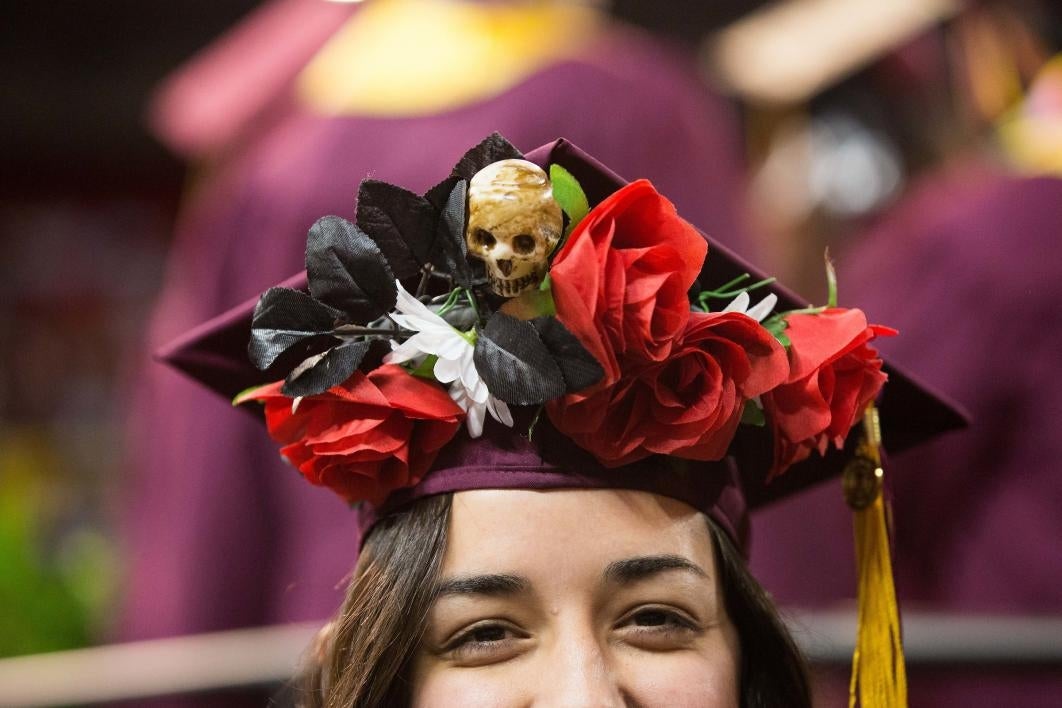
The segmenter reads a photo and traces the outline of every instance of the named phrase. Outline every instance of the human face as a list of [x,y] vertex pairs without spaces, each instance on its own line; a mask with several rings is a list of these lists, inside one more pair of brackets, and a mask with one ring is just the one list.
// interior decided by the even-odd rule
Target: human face
[[736,630],[727,615],[705,517],[683,503],[644,492],[609,490],[481,490],[454,493],[447,546],[441,570],[438,596],[430,610],[428,628],[413,667],[413,705],[507,708],[540,706],[601,707],[735,708],[738,704],[740,646]]

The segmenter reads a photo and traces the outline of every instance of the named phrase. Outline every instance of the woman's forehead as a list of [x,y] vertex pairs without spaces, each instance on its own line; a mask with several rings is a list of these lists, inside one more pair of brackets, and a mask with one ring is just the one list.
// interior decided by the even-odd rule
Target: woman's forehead
[[476,490],[454,493],[443,573],[494,572],[502,570],[544,571],[562,566],[583,565],[590,571],[624,558],[665,554],[685,557],[710,571],[713,556],[712,545],[705,516],[681,501],[641,491],[605,489],[561,489],[557,490]]

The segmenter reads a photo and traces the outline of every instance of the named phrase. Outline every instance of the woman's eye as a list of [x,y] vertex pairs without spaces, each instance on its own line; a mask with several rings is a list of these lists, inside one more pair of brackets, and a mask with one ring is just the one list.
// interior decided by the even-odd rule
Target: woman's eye
[[635,625],[647,627],[656,626],[662,626],[675,622],[675,616],[662,610],[645,610],[635,614],[632,619]]
[[475,628],[466,635],[466,641],[473,641],[479,643],[497,642],[506,638],[511,633],[505,627],[498,625],[489,625],[483,627]]
[[679,611],[657,607],[647,607],[628,613],[615,629],[624,640],[639,647],[651,650],[664,650],[686,646],[694,638],[701,633],[695,621]]
[[462,664],[479,665],[504,661],[518,653],[520,641],[527,636],[510,626],[500,623],[482,623],[470,627],[453,638],[444,648],[446,653],[454,660]]

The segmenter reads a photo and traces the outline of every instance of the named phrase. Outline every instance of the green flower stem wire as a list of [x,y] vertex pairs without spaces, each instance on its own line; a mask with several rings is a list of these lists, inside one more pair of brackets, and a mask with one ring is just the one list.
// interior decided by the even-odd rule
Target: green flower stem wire
[[827,247],[824,256],[828,290],[827,307],[832,308],[837,307],[837,279],[835,269]]
[[464,288],[454,288],[449,294],[447,299],[437,313],[440,317],[444,315],[456,306],[458,300]]
[[[462,296],[464,296],[475,316],[477,321],[482,321],[480,311],[474,294],[470,289],[459,287],[453,289],[445,302],[437,312],[440,317],[444,315],[456,306]],[[477,337],[475,329],[464,332],[458,330],[463,337],[474,345]]]
[[731,299],[740,295],[763,287],[775,282],[776,278],[772,277],[766,278],[746,286],[736,287],[752,277],[746,273],[730,281],[717,289],[701,291],[697,298],[697,305],[702,311],[710,312],[709,300],[716,299]]
[[475,297],[471,290],[462,288],[462,290],[478,322],[482,322],[481,314]]
[[750,278],[752,276],[748,273],[744,273],[725,284],[719,288],[717,288],[717,291],[724,291],[737,285]]
[[534,432],[544,409],[544,405],[540,405],[536,411],[533,418],[528,427],[527,436],[528,441],[532,441]]

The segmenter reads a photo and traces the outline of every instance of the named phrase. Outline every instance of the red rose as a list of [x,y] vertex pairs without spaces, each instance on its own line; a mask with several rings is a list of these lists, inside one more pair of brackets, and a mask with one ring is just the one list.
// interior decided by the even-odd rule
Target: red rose
[[789,327],[784,331],[791,341],[789,352],[790,373],[786,382],[763,396],[764,408],[774,433],[775,451],[771,477],[781,474],[791,465],[808,458],[813,449],[824,455],[830,443],[841,449],[849,431],[860,419],[867,406],[877,395],[887,378],[882,369],[882,360],[868,342],[876,337],[896,334],[895,330],[875,325],[868,326],[864,313],[857,309],[832,308],[818,314],[795,314],[785,317]]
[[679,217],[673,205],[658,193],[647,180],[640,180],[624,186],[593,208],[574,230],[552,263],[550,274],[558,318],[573,332],[606,369],[604,384],[614,383],[619,373],[618,359],[652,362],[667,359],[676,336],[684,330],[691,311],[687,293],[699,273],[707,251],[707,243],[694,227]]
[[625,370],[616,383],[584,394],[573,394],[547,404],[549,415],[556,426],[608,466],[620,466],[657,453],[698,460],[722,459],[734,435],[747,400],[761,394],[784,381],[789,370],[784,349],[771,334],[750,317],[739,313],[691,313],[684,331],[677,336],[668,359]]
[[454,437],[465,415],[441,387],[414,377],[398,366],[384,365],[366,375],[359,371],[345,382],[320,394],[303,398],[293,412],[293,399],[280,393],[282,382],[266,385],[241,396],[236,401],[258,400],[264,402],[267,427],[273,439],[284,445],[280,451],[311,483],[328,487],[350,502],[365,500],[379,506],[392,490],[415,485],[429,469],[440,449]]

